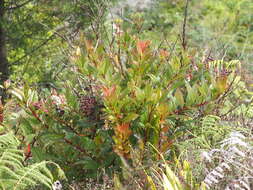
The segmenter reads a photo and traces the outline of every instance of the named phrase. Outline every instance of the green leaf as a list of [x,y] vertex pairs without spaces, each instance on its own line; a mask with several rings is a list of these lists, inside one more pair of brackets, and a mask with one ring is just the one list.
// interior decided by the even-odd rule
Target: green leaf
[[45,160],[46,157],[43,153],[43,152],[40,147],[32,147],[31,150],[33,158],[34,160],[35,158],[35,161],[39,162]]
[[92,123],[84,119],[80,120],[79,119],[76,123],[77,126],[81,128],[87,128],[94,127],[94,123]]
[[26,136],[27,136],[34,133],[34,131],[32,127],[32,126],[28,120],[24,119],[20,125],[20,127],[25,137]]
[[97,170],[99,168],[99,164],[95,161],[90,158],[86,158],[85,160],[82,160],[75,163],[76,164],[80,164],[84,165],[81,167],[84,169],[93,170]]
[[0,133],[3,133],[5,130],[6,129],[2,126],[0,126]]
[[36,91],[29,89],[28,91],[28,95],[26,103],[27,107],[32,103],[32,102],[37,101],[37,95]]
[[135,120],[139,115],[135,113],[130,113],[124,118],[123,122],[125,123],[129,123],[131,121]]
[[194,104],[197,97],[197,89],[194,89],[196,88],[190,86],[189,83],[186,83],[187,93],[186,103],[187,105],[191,105]]
[[75,108],[77,105],[76,96],[73,95],[70,89],[71,88],[67,88],[65,94],[65,95],[68,105],[70,105],[70,106]]
[[27,137],[25,138],[27,142],[30,142],[28,143],[32,142],[32,141],[36,135],[35,134],[31,134],[24,137]]
[[11,93],[12,94],[16,97],[21,101],[23,101],[24,95],[22,91],[16,88],[10,91]]
[[76,137],[76,134],[72,132],[67,132],[66,130],[65,138],[69,140],[73,139],[72,138]]
[[110,166],[115,158],[115,154],[108,154],[103,162],[103,167],[107,168],[108,167]]
[[89,138],[87,137],[83,137],[81,138],[82,142],[82,147],[84,147],[84,149],[89,150],[95,150],[96,146],[95,142]]
[[184,106],[184,98],[182,93],[180,89],[178,87],[175,93],[175,96],[177,101],[181,108],[182,107]]
[[64,134],[60,134],[48,132],[43,133],[40,137],[41,139],[44,143],[44,147],[45,147],[58,142],[64,138],[65,136]]

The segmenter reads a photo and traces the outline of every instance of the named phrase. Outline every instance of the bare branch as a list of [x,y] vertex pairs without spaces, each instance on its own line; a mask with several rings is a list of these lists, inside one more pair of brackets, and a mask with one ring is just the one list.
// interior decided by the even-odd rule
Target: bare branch
[[189,2],[191,0],[186,0],[186,5],[184,11],[184,20],[183,24],[182,39],[182,45],[184,50],[185,50],[187,45],[186,38],[186,26],[188,14],[188,10]]

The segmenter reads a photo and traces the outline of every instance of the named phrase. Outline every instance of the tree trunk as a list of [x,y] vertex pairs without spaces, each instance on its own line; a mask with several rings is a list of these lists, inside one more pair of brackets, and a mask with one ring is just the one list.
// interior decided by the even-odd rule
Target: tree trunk
[[3,24],[4,19],[4,15],[5,9],[4,0],[0,0],[0,84],[1,84],[6,80],[9,78],[9,67],[7,57],[5,43],[5,33]]
[[[6,47],[5,35],[4,24],[5,3],[4,1],[5,0],[0,0],[0,84],[2,85],[6,79],[7,80],[9,77],[9,66],[7,58]],[[0,88],[0,99],[2,103],[4,103],[7,95],[5,89]]]

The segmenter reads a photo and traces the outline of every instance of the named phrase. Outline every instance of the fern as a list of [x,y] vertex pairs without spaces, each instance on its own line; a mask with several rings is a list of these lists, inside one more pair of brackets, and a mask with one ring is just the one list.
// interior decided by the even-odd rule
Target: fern
[[11,189],[12,190],[20,190],[29,188],[40,184],[50,189],[51,189],[54,179],[52,172],[48,168],[49,165],[52,165],[57,169],[59,178],[63,178],[65,177],[63,172],[58,165],[52,162],[48,161],[43,161],[39,163],[35,163],[24,167],[23,161],[24,159],[23,152],[17,148],[21,144],[13,134],[9,133],[10,134],[1,135],[0,138],[0,189],[7,190]]
[[223,60],[214,60],[216,61],[209,62],[209,66],[212,70],[214,73],[215,74],[222,72],[224,69],[227,70],[235,70],[237,68],[241,69],[241,65],[240,61],[236,60],[234,60],[227,62]]
[[253,188],[251,188],[253,176],[253,167],[252,163],[253,149],[249,139],[248,139],[242,134],[238,132],[231,132],[229,137],[222,141],[219,149],[212,149],[211,151],[203,153],[203,157],[208,163],[208,165],[214,165],[205,177],[204,182],[209,190],[211,188],[220,189],[224,189],[228,190],[235,189],[242,190],[244,189],[249,190]]

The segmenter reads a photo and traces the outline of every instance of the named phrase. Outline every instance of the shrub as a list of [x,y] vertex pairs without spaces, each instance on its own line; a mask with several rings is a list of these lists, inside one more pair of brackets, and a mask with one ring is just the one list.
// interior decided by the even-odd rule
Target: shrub
[[[99,178],[105,170],[108,175],[119,169],[120,156],[129,161],[133,160],[130,153],[131,148],[137,147],[140,138],[142,142],[142,151],[147,148],[147,144],[152,143],[160,153],[165,153],[172,149],[177,155],[177,151],[173,144],[176,140],[182,140],[187,130],[194,130],[194,123],[199,122],[206,115],[214,113],[220,110],[225,98],[230,95],[240,63],[236,61],[210,61],[205,57],[201,60],[191,52],[180,50],[179,52],[169,51],[163,48],[152,46],[151,40],[141,40],[137,36],[131,35],[131,31],[123,31],[115,34],[112,39],[104,40],[100,39],[95,43],[82,37],[79,46],[70,58],[72,67],[67,76],[68,80],[63,80],[58,83],[61,88],[38,90],[30,87],[26,84],[19,85],[19,87],[11,86],[8,90],[16,99],[12,99],[5,105],[4,120],[3,124],[6,131],[13,131],[22,142],[31,146],[31,156],[35,161],[52,160],[60,164],[68,176],[75,176],[75,178],[90,177]],[[151,149],[151,158],[157,158],[157,154]],[[121,22],[117,21],[116,25],[121,31]],[[145,162],[145,154],[141,154],[141,160]]]

